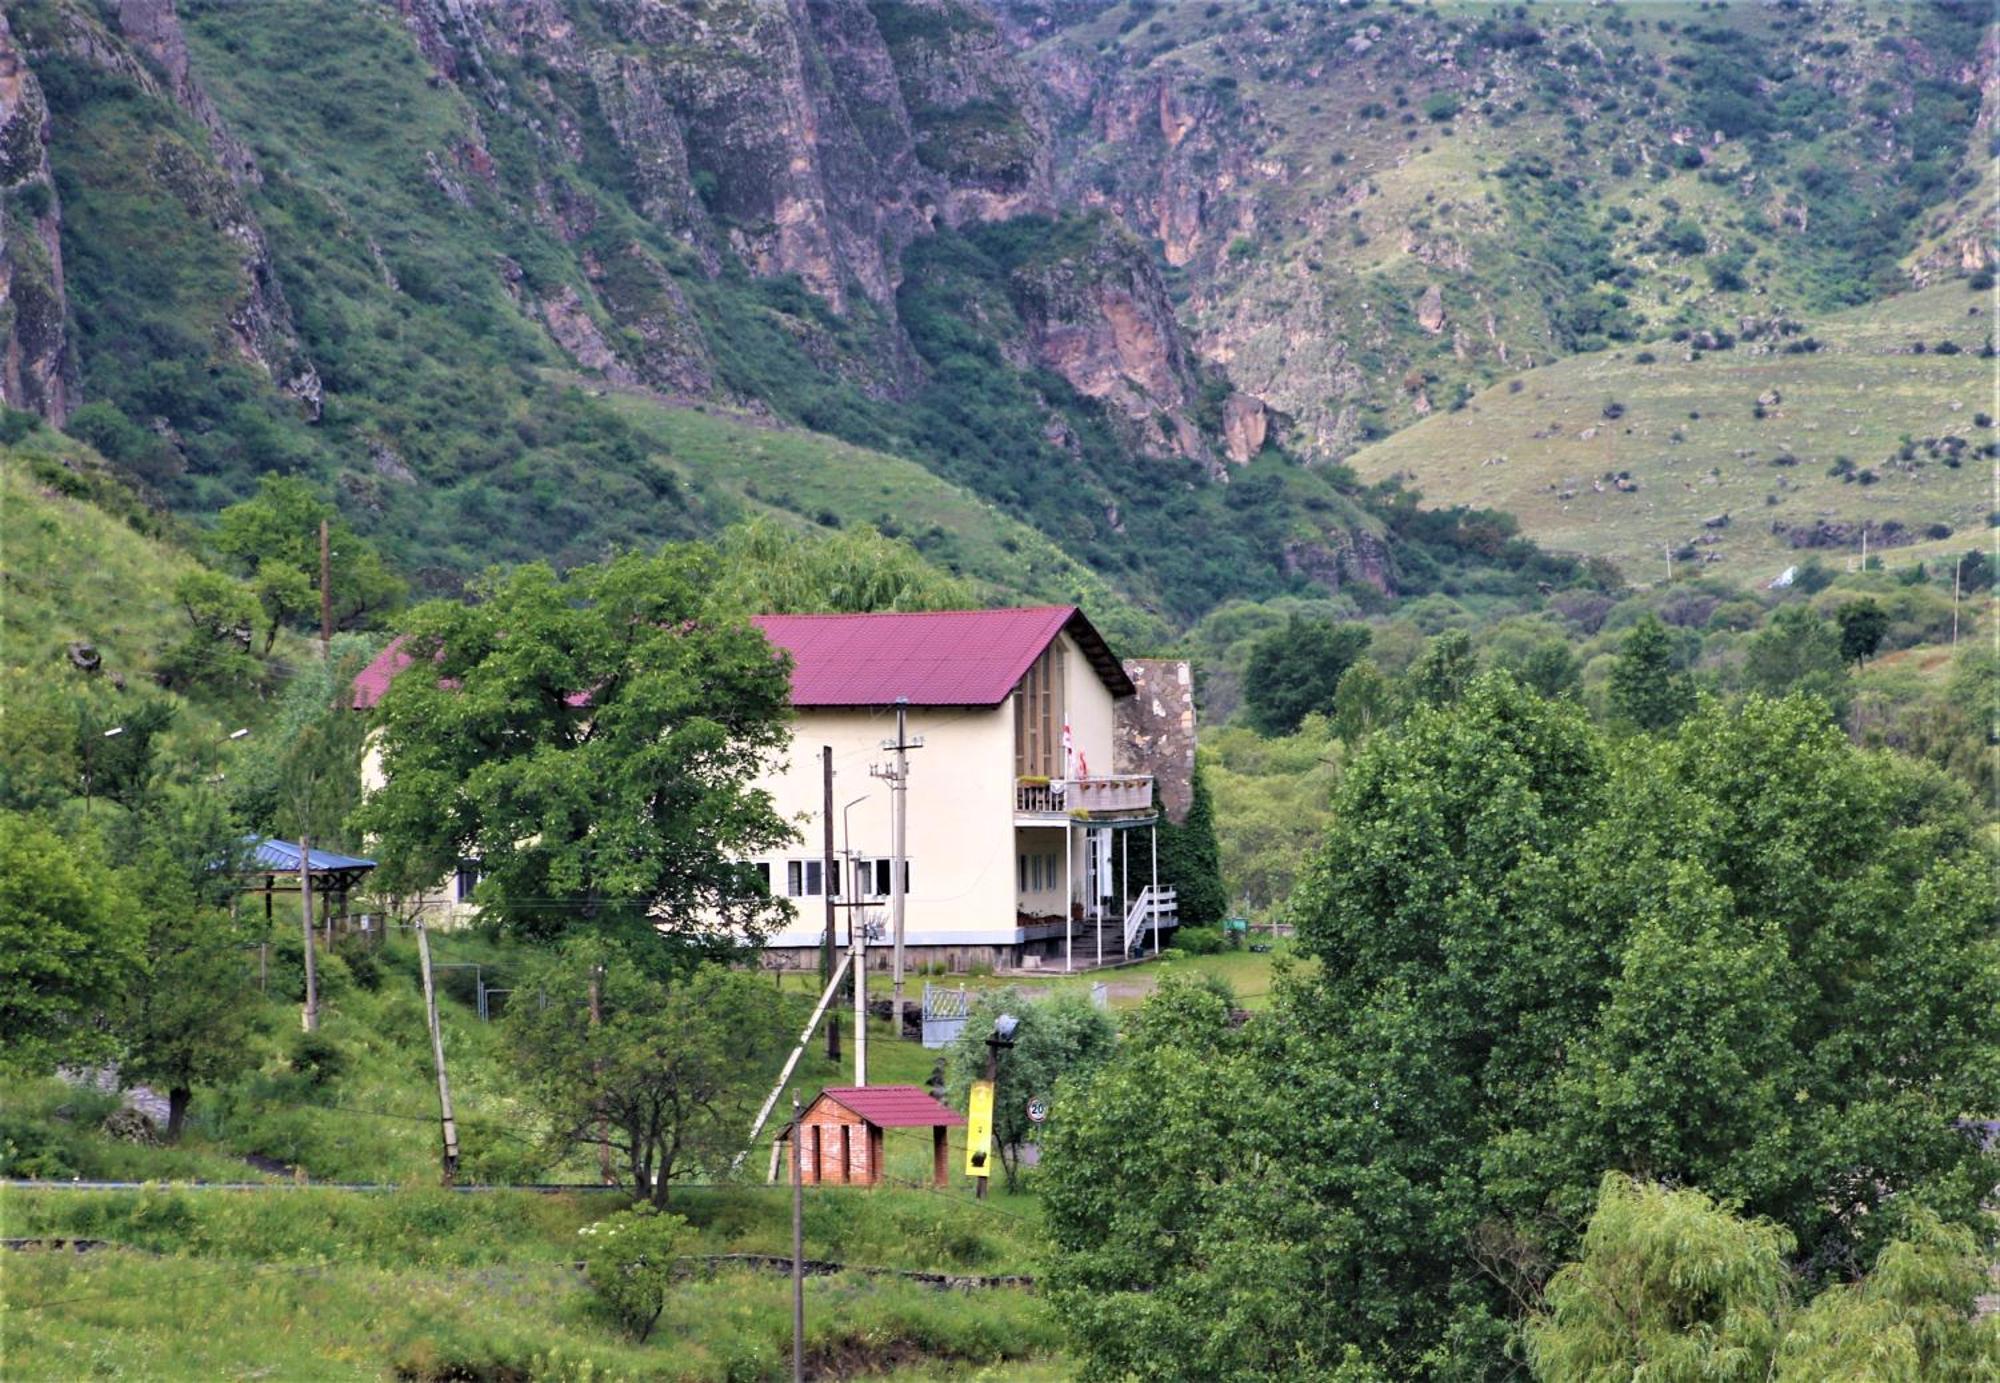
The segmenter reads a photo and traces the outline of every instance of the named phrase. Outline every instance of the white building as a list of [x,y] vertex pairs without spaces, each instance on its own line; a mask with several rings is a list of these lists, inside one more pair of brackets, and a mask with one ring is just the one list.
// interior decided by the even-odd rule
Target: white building
[[[893,765],[898,701],[903,702],[908,736],[923,746],[909,751],[905,947],[909,963],[1084,965],[1158,943],[1158,932],[1176,925],[1170,890],[1154,890],[1154,781],[1150,773],[1120,770],[1120,706],[1136,695],[1131,678],[1081,611],[1068,606],[976,611],[759,617],[755,622],[774,646],[792,655],[795,720],[790,751],[760,782],[801,835],[792,848],[759,860],[774,892],[794,902],[795,920],[769,943],[775,958],[813,964],[827,927],[826,897],[833,895],[837,941],[845,945],[850,915],[883,941],[889,940],[893,786],[870,771]],[[825,752],[831,750],[835,868],[830,879],[824,865]],[[870,952],[871,963],[887,964],[887,950]]]
[[[905,944],[907,964],[1083,966],[1156,945],[1177,922],[1171,888],[1156,888],[1154,757],[1162,760],[1162,794],[1182,813],[1192,766],[1193,702],[1184,663],[1120,663],[1080,609],[1061,606],[947,612],[760,616],[754,621],[774,647],[792,657],[795,718],[790,746],[758,782],[800,837],[791,847],[757,860],[772,892],[793,902],[794,918],[768,942],[767,960],[782,965],[816,965],[832,897],[837,945],[846,947],[851,922],[885,944],[869,953],[871,966],[889,965],[893,790],[870,770],[891,767],[900,700],[910,740],[923,745],[908,751]],[[478,874],[470,860],[425,900],[438,922],[465,916]],[[409,657],[393,644],[356,680],[352,706],[371,709]],[[834,868],[826,868],[825,755],[831,749]],[[381,759],[371,746],[364,765],[364,790],[381,785]],[[1171,684],[1138,703],[1133,674]]]

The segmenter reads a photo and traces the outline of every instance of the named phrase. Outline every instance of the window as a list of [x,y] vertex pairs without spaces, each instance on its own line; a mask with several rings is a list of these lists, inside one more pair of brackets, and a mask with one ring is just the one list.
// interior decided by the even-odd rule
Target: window
[[823,891],[823,862],[817,859],[805,860],[787,860],[787,879],[786,896],[795,898],[821,896]]
[[[888,859],[865,859],[854,862],[854,874],[858,892],[862,897],[883,898],[892,895],[892,861]],[[906,859],[903,871],[905,892],[909,891],[910,865]]]
[[455,901],[462,903],[471,901],[480,878],[479,861],[472,859],[459,861],[455,875]]
[[753,862],[746,866],[747,880],[753,882],[763,896],[769,896],[772,888],[772,865],[768,862]]

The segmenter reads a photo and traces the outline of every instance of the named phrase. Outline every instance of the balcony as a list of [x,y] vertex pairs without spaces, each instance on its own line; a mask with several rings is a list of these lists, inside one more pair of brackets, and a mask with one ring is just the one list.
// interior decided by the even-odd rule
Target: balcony
[[1015,811],[1017,816],[1042,817],[1100,816],[1127,814],[1150,814],[1153,808],[1153,781],[1151,775],[1110,775],[1076,779],[1017,779]]

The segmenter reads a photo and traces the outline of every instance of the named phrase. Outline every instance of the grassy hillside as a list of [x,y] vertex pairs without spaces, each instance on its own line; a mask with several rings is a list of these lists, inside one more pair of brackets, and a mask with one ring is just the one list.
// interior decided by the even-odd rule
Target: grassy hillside
[[785,427],[719,408],[678,408],[642,391],[611,394],[612,407],[648,445],[656,459],[693,485],[711,488],[750,511],[764,510],[823,527],[871,524],[890,536],[903,536],[936,565],[979,583],[990,596],[1081,603],[1119,630],[1145,639],[1158,637],[1159,624],[1106,581],[1040,532],[915,462],[807,430]]
[[1991,206],[1980,177],[1992,115],[1980,82],[1992,15],[1981,5],[1542,3],[1159,5],[1147,0],[1070,7],[1012,0],[1009,8],[1058,18],[1035,52],[1065,102],[1085,69],[1096,77],[1096,103],[1068,126],[1066,176],[1078,195],[1106,196],[1163,246],[1203,353],[1293,420],[1296,445],[1335,456],[1529,364],[1771,311],[1824,313],[1904,289],[1940,243],[1954,248],[1915,279],[1962,273],[1955,251]]
[[[1950,282],[1874,306],[1801,322],[1792,334],[1711,351],[1672,340],[1560,361],[1484,391],[1458,411],[1441,414],[1358,452],[1349,462],[1365,480],[1403,476],[1434,504],[1482,504],[1515,513],[1527,535],[1552,548],[1611,558],[1635,581],[1660,579],[1668,549],[1743,582],[1766,581],[1813,550],[1799,542],[1824,522],[1822,555],[1833,561],[1859,556],[1861,522],[1871,526],[1871,548],[1916,539],[1933,552],[1978,545],[1991,499],[1992,361],[1981,356],[1993,333],[1990,298]],[[1951,542],[1932,545],[1936,525],[1951,529]],[[1726,514],[1727,527],[1703,526]]]

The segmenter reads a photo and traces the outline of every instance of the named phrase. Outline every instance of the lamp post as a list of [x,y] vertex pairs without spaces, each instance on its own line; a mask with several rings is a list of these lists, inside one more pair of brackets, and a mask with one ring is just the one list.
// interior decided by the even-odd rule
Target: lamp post
[[[997,1087],[998,1054],[1002,1047],[1012,1049],[1020,1020],[1014,1015],[1002,1013],[995,1018],[993,1031],[986,1040],[987,1052],[985,1078],[989,1086],[993,1087],[993,1110],[999,1109]],[[975,1199],[985,1199],[991,1174],[975,1179]]]

